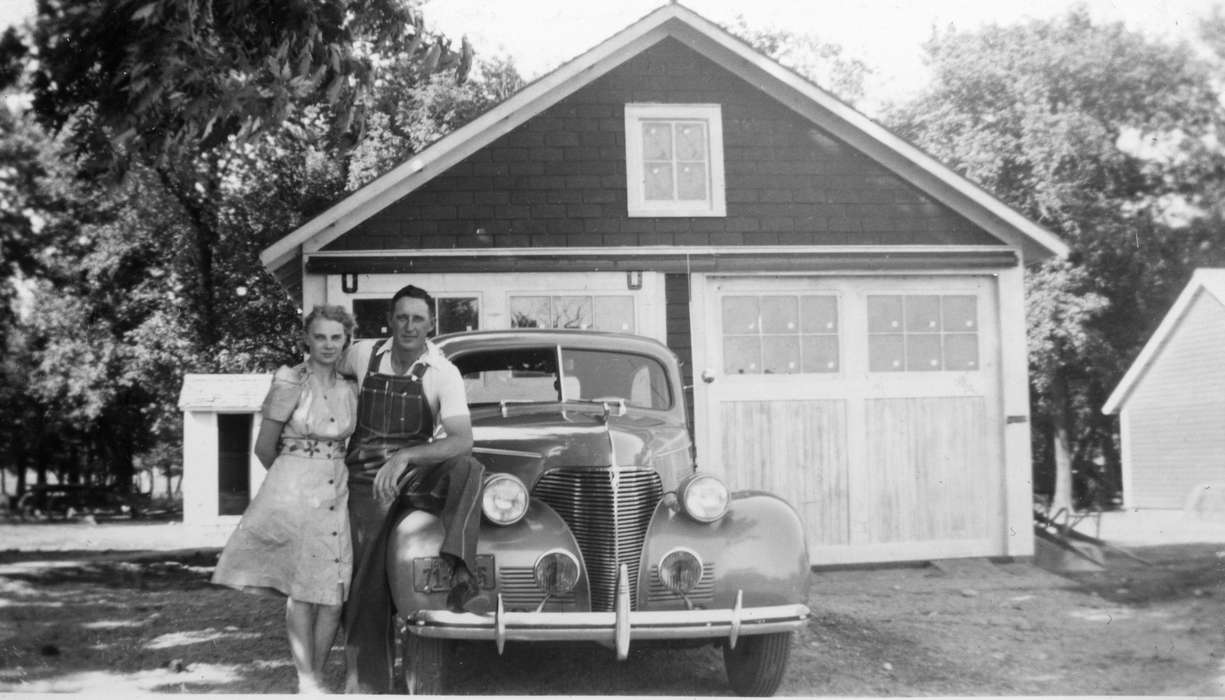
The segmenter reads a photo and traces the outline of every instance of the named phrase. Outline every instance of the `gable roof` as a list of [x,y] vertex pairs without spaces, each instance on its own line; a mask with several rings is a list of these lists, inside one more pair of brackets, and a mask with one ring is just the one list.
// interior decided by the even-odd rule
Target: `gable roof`
[[1020,249],[1026,261],[1066,255],[1069,249],[1058,237],[1019,213],[989,193],[814,84],[763,55],[738,38],[682,5],[671,3],[657,9],[595,47],[535,81],[484,114],[447,135],[342,200],[262,251],[260,261],[273,273],[300,259],[300,255],[318,250],[490,143],[663,39],[671,36],[825,129],[932,197],[1008,244]]
[[1179,327],[1194,301],[1202,294],[1208,294],[1225,306],[1225,268],[1201,268],[1196,270],[1159,325],[1102,407],[1103,414],[1117,414]]
[[259,411],[270,388],[273,374],[195,374],[189,373],[184,375],[178,406],[182,411],[195,411],[218,412],[228,411],[241,412],[254,412]]

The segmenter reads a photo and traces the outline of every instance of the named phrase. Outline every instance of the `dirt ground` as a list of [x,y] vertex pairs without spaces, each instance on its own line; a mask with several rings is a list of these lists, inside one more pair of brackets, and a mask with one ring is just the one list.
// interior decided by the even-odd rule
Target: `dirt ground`
[[[1115,554],[1104,572],[1055,575],[1024,561],[965,560],[924,566],[814,571],[809,601],[814,616],[797,637],[781,695],[897,696],[966,695],[1225,695],[1225,543],[1183,542],[1129,548],[1149,564]],[[17,547],[19,528],[0,523],[0,682],[2,692],[209,693],[288,693],[295,689],[284,633],[282,601],[212,587],[207,581],[218,552],[215,547],[158,552],[72,551],[58,535],[59,552]],[[542,648],[511,644],[500,658],[491,645],[460,646],[458,694],[599,694],[727,695],[721,657],[716,649],[635,650],[627,662],[617,662],[610,651],[597,647]],[[337,652],[328,667],[331,689],[341,689],[342,664]]]

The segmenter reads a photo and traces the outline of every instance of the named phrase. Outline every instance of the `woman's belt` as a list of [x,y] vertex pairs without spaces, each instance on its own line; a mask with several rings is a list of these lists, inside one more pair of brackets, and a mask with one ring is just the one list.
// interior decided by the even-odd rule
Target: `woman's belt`
[[319,440],[304,438],[282,438],[279,454],[318,459],[340,459],[344,457],[345,451],[345,440]]

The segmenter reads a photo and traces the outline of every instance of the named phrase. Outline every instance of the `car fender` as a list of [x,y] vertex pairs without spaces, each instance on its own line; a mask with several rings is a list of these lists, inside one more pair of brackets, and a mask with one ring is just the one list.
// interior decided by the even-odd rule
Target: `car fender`
[[781,498],[765,492],[741,491],[733,494],[727,514],[716,522],[702,524],[683,513],[673,494],[667,494],[657,507],[646,535],[640,567],[638,598],[640,609],[684,608],[684,601],[677,597],[667,601],[649,600],[648,592],[653,580],[657,582],[657,568],[664,555],[676,548],[689,548],[713,571],[710,606],[729,607],[735,605],[737,593],[743,591],[742,606],[757,606],[801,603],[806,600],[809,578],[809,562],[803,525],[794,508]]
[[[554,549],[563,549],[576,557],[580,565],[580,578],[574,592],[576,608],[580,610],[590,610],[590,596],[585,564],[577,543],[566,524],[556,512],[545,503],[533,500],[522,520],[509,526],[496,526],[482,520],[477,549],[478,560],[485,556],[492,557],[495,589],[502,587],[501,576],[508,571],[520,571],[530,576],[537,560],[541,554]],[[397,610],[403,615],[424,609],[440,609],[445,607],[446,588],[427,592],[414,590],[414,561],[421,558],[437,557],[443,540],[443,527],[438,517],[425,511],[411,511],[396,524],[388,540],[387,567],[389,583]],[[488,592],[488,582],[482,581],[482,592]]]

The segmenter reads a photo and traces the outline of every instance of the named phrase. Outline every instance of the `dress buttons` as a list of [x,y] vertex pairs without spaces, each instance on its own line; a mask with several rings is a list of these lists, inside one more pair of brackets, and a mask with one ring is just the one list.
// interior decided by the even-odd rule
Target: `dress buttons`
[[329,509],[330,511],[334,511],[335,510],[335,506],[330,506]]
[[329,479],[328,484],[334,484],[334,480],[330,480]]

